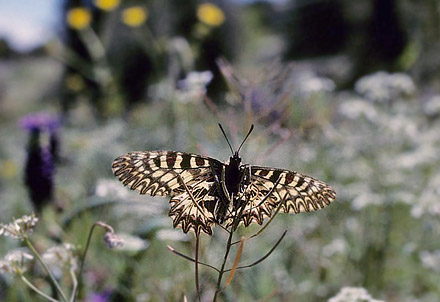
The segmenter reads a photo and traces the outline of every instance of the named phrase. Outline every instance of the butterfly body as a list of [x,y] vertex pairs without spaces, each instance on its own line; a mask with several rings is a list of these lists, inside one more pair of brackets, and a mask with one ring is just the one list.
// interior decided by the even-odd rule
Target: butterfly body
[[254,222],[262,224],[265,217],[270,217],[275,209],[280,206],[283,212],[296,214],[302,212],[315,211],[328,205],[336,198],[336,193],[331,187],[320,181],[309,176],[293,171],[267,167],[261,167],[242,164],[237,151],[225,164],[213,158],[196,154],[172,151],[138,151],[128,153],[115,159],[112,166],[114,175],[127,186],[134,190],[138,190],[141,194],[145,194],[171,197],[169,215],[173,220],[174,227],[181,227],[185,233],[191,230],[197,233],[203,232],[212,236],[212,229],[215,224],[226,224],[226,228],[231,226],[235,218],[240,214],[239,221],[246,226]]

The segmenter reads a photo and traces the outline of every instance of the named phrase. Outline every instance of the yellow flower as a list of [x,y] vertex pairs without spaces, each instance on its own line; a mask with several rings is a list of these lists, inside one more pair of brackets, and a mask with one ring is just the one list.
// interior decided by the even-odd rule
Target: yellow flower
[[69,90],[77,92],[82,90],[85,86],[84,80],[83,79],[80,75],[76,74],[70,74],[72,75],[68,75],[65,79],[65,85]]
[[113,10],[119,6],[120,2],[120,0],[95,0],[94,2],[96,7],[106,11],[110,11]]
[[12,179],[17,174],[18,170],[16,165],[13,161],[7,160],[0,163],[0,176],[6,179]]
[[70,9],[67,13],[67,23],[70,27],[74,29],[79,30],[86,28],[90,23],[91,19],[91,14],[89,10],[85,8],[79,7],[78,7]]
[[224,23],[225,19],[225,16],[223,12],[220,8],[213,4],[209,3],[205,3],[200,5],[199,5],[197,9],[197,16],[200,21],[210,26],[214,27],[219,26]]
[[132,6],[134,7],[127,8],[123,10],[122,15],[122,22],[129,26],[133,27],[137,27],[143,24],[146,20],[148,16],[148,12],[145,7],[137,6]]

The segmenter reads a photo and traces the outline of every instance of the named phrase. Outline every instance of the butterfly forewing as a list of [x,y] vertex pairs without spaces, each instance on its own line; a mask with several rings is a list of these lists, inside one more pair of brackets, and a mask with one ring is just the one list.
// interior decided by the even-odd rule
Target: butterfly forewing
[[125,185],[144,194],[163,196],[171,196],[169,216],[173,219],[174,227],[182,227],[185,233],[192,229],[197,233],[201,231],[212,235],[212,227],[215,220],[213,210],[218,199],[215,193],[215,171],[221,170],[222,163],[211,158],[189,153],[169,151],[137,151],[121,156],[114,160],[112,167],[114,175]]

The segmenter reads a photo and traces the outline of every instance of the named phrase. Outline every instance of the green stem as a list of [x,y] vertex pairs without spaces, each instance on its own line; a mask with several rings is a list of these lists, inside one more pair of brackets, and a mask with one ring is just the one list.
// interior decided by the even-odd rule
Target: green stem
[[70,301],[70,302],[74,302],[76,298],[76,293],[78,285],[78,281],[73,269],[73,268],[69,270],[72,279],[73,285]]
[[59,302],[59,301],[49,296],[43,292],[41,291],[37,288],[29,281],[22,275],[20,277],[22,281],[34,291],[38,294],[42,296],[50,301],[55,302]]
[[114,231],[112,227],[100,221],[98,221],[92,225],[91,229],[90,229],[85,249],[83,254],[81,258],[79,275],[79,280],[78,284],[75,288],[75,292],[72,293],[72,297],[73,297],[72,301],[76,301],[77,296],[80,288],[82,284],[82,277],[84,266],[86,255],[88,251],[91,240],[95,227],[99,226],[104,228],[108,231],[114,233]]
[[27,238],[25,238],[25,242],[26,244],[32,252],[43,267],[48,274],[51,280],[51,281],[56,288],[58,292],[61,296],[65,302],[68,302],[68,300],[65,295],[59,284],[53,275],[50,270],[44,262],[40,255],[35,249],[31,243]]

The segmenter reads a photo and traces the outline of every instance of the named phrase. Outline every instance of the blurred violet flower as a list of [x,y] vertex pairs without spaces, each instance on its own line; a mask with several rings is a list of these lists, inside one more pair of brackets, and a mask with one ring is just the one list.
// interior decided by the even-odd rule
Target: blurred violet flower
[[245,111],[250,112],[258,118],[263,118],[266,123],[272,123],[283,118],[288,114],[289,102],[292,95],[292,71],[293,65],[290,64],[284,65],[277,61],[275,61],[266,68],[262,73],[245,76],[241,75],[235,71],[230,63],[223,59],[219,59],[217,62],[221,72],[231,90],[232,93],[227,96],[227,101],[231,103],[243,103]]
[[86,301],[89,302],[105,302],[110,301],[110,298],[112,294],[112,291],[110,290],[106,290],[100,293],[94,292],[89,294],[87,297]]
[[42,112],[27,115],[20,119],[19,124],[23,129],[30,132],[27,150],[27,158],[25,166],[25,183],[28,188],[30,198],[37,212],[48,202],[53,198],[53,179],[55,171],[55,160],[58,156],[57,155],[59,147],[59,140],[57,134],[57,129],[61,126],[61,122],[59,118],[48,113]]

